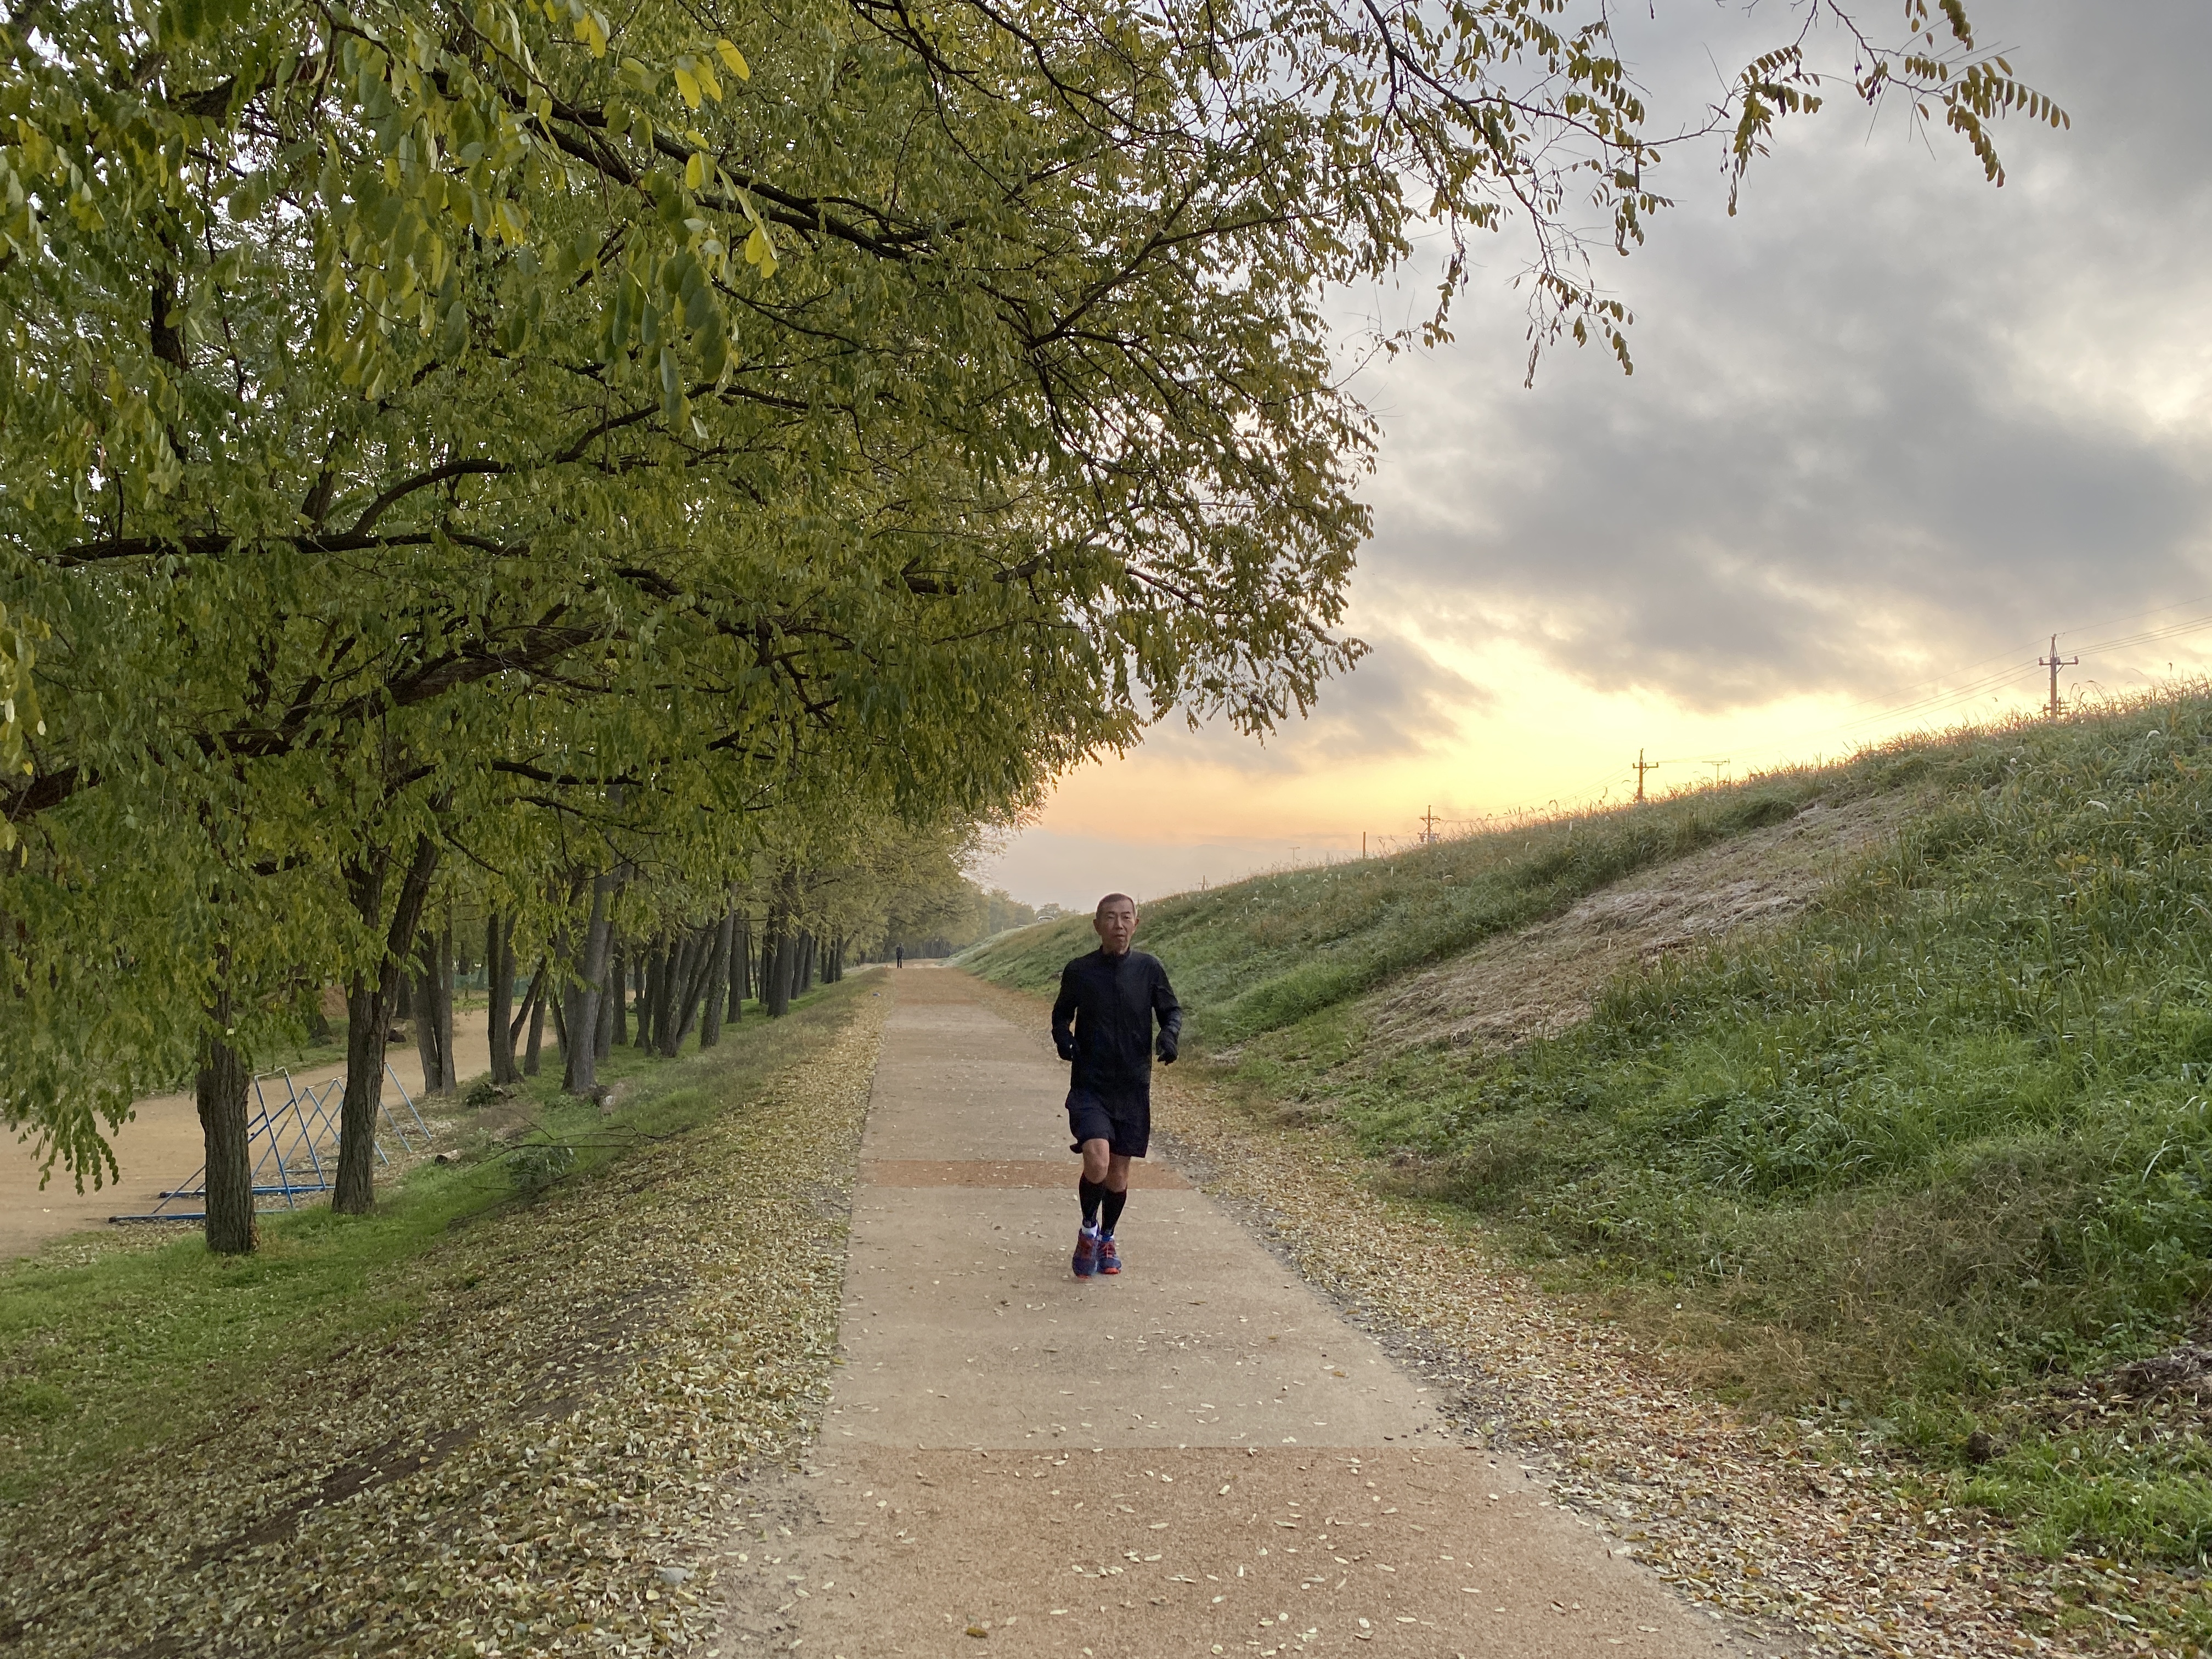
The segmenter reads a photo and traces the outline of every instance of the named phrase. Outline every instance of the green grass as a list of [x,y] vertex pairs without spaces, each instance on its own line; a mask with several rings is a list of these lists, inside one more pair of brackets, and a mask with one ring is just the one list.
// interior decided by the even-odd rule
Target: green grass
[[[196,1233],[161,1243],[143,1235],[100,1235],[58,1242],[38,1255],[0,1270],[0,1510],[37,1499],[252,1399],[268,1367],[286,1374],[358,1343],[386,1340],[450,1290],[439,1248],[454,1228],[492,1220],[506,1206],[533,1201],[507,1157],[477,1136],[452,1165],[418,1165],[364,1218],[337,1218],[325,1209],[263,1219],[259,1251],[243,1259],[210,1255]],[[676,1135],[754,1097],[773,1076],[830,1042],[866,986],[866,976],[807,994],[787,1019],[772,1024],[750,1011],[713,1051],[665,1060],[623,1048],[600,1066],[602,1079],[623,1085],[618,1111],[603,1121],[596,1107],[561,1098],[557,1062],[523,1095],[535,1125],[524,1141],[557,1141],[574,1149],[568,1180],[586,1180],[643,1137]]]
[[[1343,1003],[1406,971],[1463,951],[1489,938],[1559,913],[1589,893],[1634,872],[1788,817],[1814,799],[1841,799],[1891,786],[1897,764],[1885,760],[1843,778],[1815,770],[1768,775],[1752,784],[1655,802],[1638,808],[1436,845],[1397,856],[1255,878],[1231,886],[1146,903],[1141,945],[1170,963],[1178,994],[1191,1012],[1193,1039],[1217,1049],[1285,1027]],[[1073,917],[999,938],[955,958],[962,966],[1018,989],[1051,990],[1066,960],[1097,945],[1088,917]]]
[[[1329,1122],[1376,1161],[1378,1180],[1480,1219],[1547,1274],[1665,1335],[1711,1385],[1755,1407],[1869,1426],[1919,1459],[1933,1494],[2010,1516],[2027,1545],[2193,1571],[2212,1550],[2212,1456],[2197,1411],[2106,1399],[2102,1413],[2081,1407],[2078,1389],[2194,1331],[2212,1281],[2212,703],[2200,690],[2065,722],[1969,733],[1543,833],[1486,838],[1349,871],[1272,878],[1152,907],[1143,933],[1186,993],[1196,1049],[1232,1050],[1218,1074],[1286,1121]],[[1585,1024],[1506,1053],[1371,1042],[1359,991],[1565,906],[1601,882],[1733,833],[1783,806],[1898,788],[1922,798],[1905,828],[1789,927],[1670,958],[1613,982]],[[994,945],[970,964],[991,977],[1036,988],[1079,939],[1066,923]],[[1977,1428],[1994,1437],[1996,1460],[1972,1466],[1966,1445]]]

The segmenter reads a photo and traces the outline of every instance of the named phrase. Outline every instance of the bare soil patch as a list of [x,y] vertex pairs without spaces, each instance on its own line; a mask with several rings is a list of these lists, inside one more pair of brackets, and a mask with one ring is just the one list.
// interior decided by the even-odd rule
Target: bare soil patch
[[1901,790],[1832,807],[1816,803],[1781,824],[1751,831],[1601,890],[1554,919],[1494,939],[1466,954],[1391,983],[1363,1003],[1374,1053],[1443,1042],[1487,1049],[1507,1048],[1564,1030],[1588,1018],[1605,984],[1617,975],[1674,952],[1748,929],[1773,927],[1802,912],[1849,862],[1861,857],[1925,805],[1917,794]]

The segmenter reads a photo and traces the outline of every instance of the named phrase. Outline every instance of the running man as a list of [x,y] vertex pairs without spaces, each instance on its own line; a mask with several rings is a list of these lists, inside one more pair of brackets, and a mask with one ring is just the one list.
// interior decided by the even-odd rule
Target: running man
[[1074,1150],[1084,1158],[1079,1188],[1083,1216],[1071,1266],[1079,1278],[1121,1271],[1115,1231],[1126,1203],[1131,1159],[1146,1157],[1149,1135],[1149,1086],[1152,1057],[1170,1065],[1176,1059],[1182,1015],[1162,965],[1155,957],[1130,948],[1138,918],[1133,898],[1115,892],[1100,900],[1093,920],[1101,948],[1066,964],[1051,1016],[1057,1053],[1073,1065],[1066,1108]]

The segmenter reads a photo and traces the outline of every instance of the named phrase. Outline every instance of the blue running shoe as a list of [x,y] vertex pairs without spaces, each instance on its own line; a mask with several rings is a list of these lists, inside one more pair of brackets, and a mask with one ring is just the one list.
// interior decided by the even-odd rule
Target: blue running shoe
[[1121,1264],[1115,1242],[1111,1234],[1102,1236],[1097,1243],[1096,1271],[1100,1274],[1115,1275],[1121,1272]]
[[1078,1277],[1091,1277],[1097,1271],[1098,1237],[1087,1226],[1079,1229],[1072,1261],[1073,1273]]

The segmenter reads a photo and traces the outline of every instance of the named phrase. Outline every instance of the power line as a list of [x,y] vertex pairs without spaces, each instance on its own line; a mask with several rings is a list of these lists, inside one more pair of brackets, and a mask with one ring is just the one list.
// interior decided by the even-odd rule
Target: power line
[[[2030,659],[2022,654],[1992,672],[1828,726],[1777,740],[1776,747],[1786,747],[1831,732],[1850,732],[1918,716],[1924,718],[1954,709],[2009,683],[2016,683],[2034,667],[2048,666],[2040,657]],[[2077,653],[2100,654],[2168,640],[2212,629],[2212,615],[2189,618],[2156,628],[2090,641],[2076,647]],[[1664,757],[1662,763],[1708,764],[1719,755],[1716,750],[1701,754]],[[2196,599],[2134,614],[2145,617],[2167,612],[2207,600]],[[2100,620],[2102,625],[2136,619],[2124,616]],[[2053,637],[2064,637],[2087,630],[2079,626]],[[1984,658],[1966,666],[1973,667],[1996,659]]]
[[[1924,685],[1939,689],[1925,695],[1933,699],[1949,695],[1940,688],[1955,675],[2001,659],[2012,660],[2036,647],[2030,641],[1957,666],[1942,674],[1883,693],[1872,694],[1844,707],[1854,708],[1895,696],[1899,690],[1915,691]],[[2061,636],[2212,603],[2212,593],[2175,602],[2137,612],[2097,619],[2076,624],[2074,629],[2062,631]],[[2083,649],[2118,648],[2136,641],[2119,641]],[[2165,636],[2162,629],[2144,635],[2145,639]],[[2178,626],[2186,629],[2202,625],[2201,619]],[[1908,704],[1922,699],[1909,699]]]

